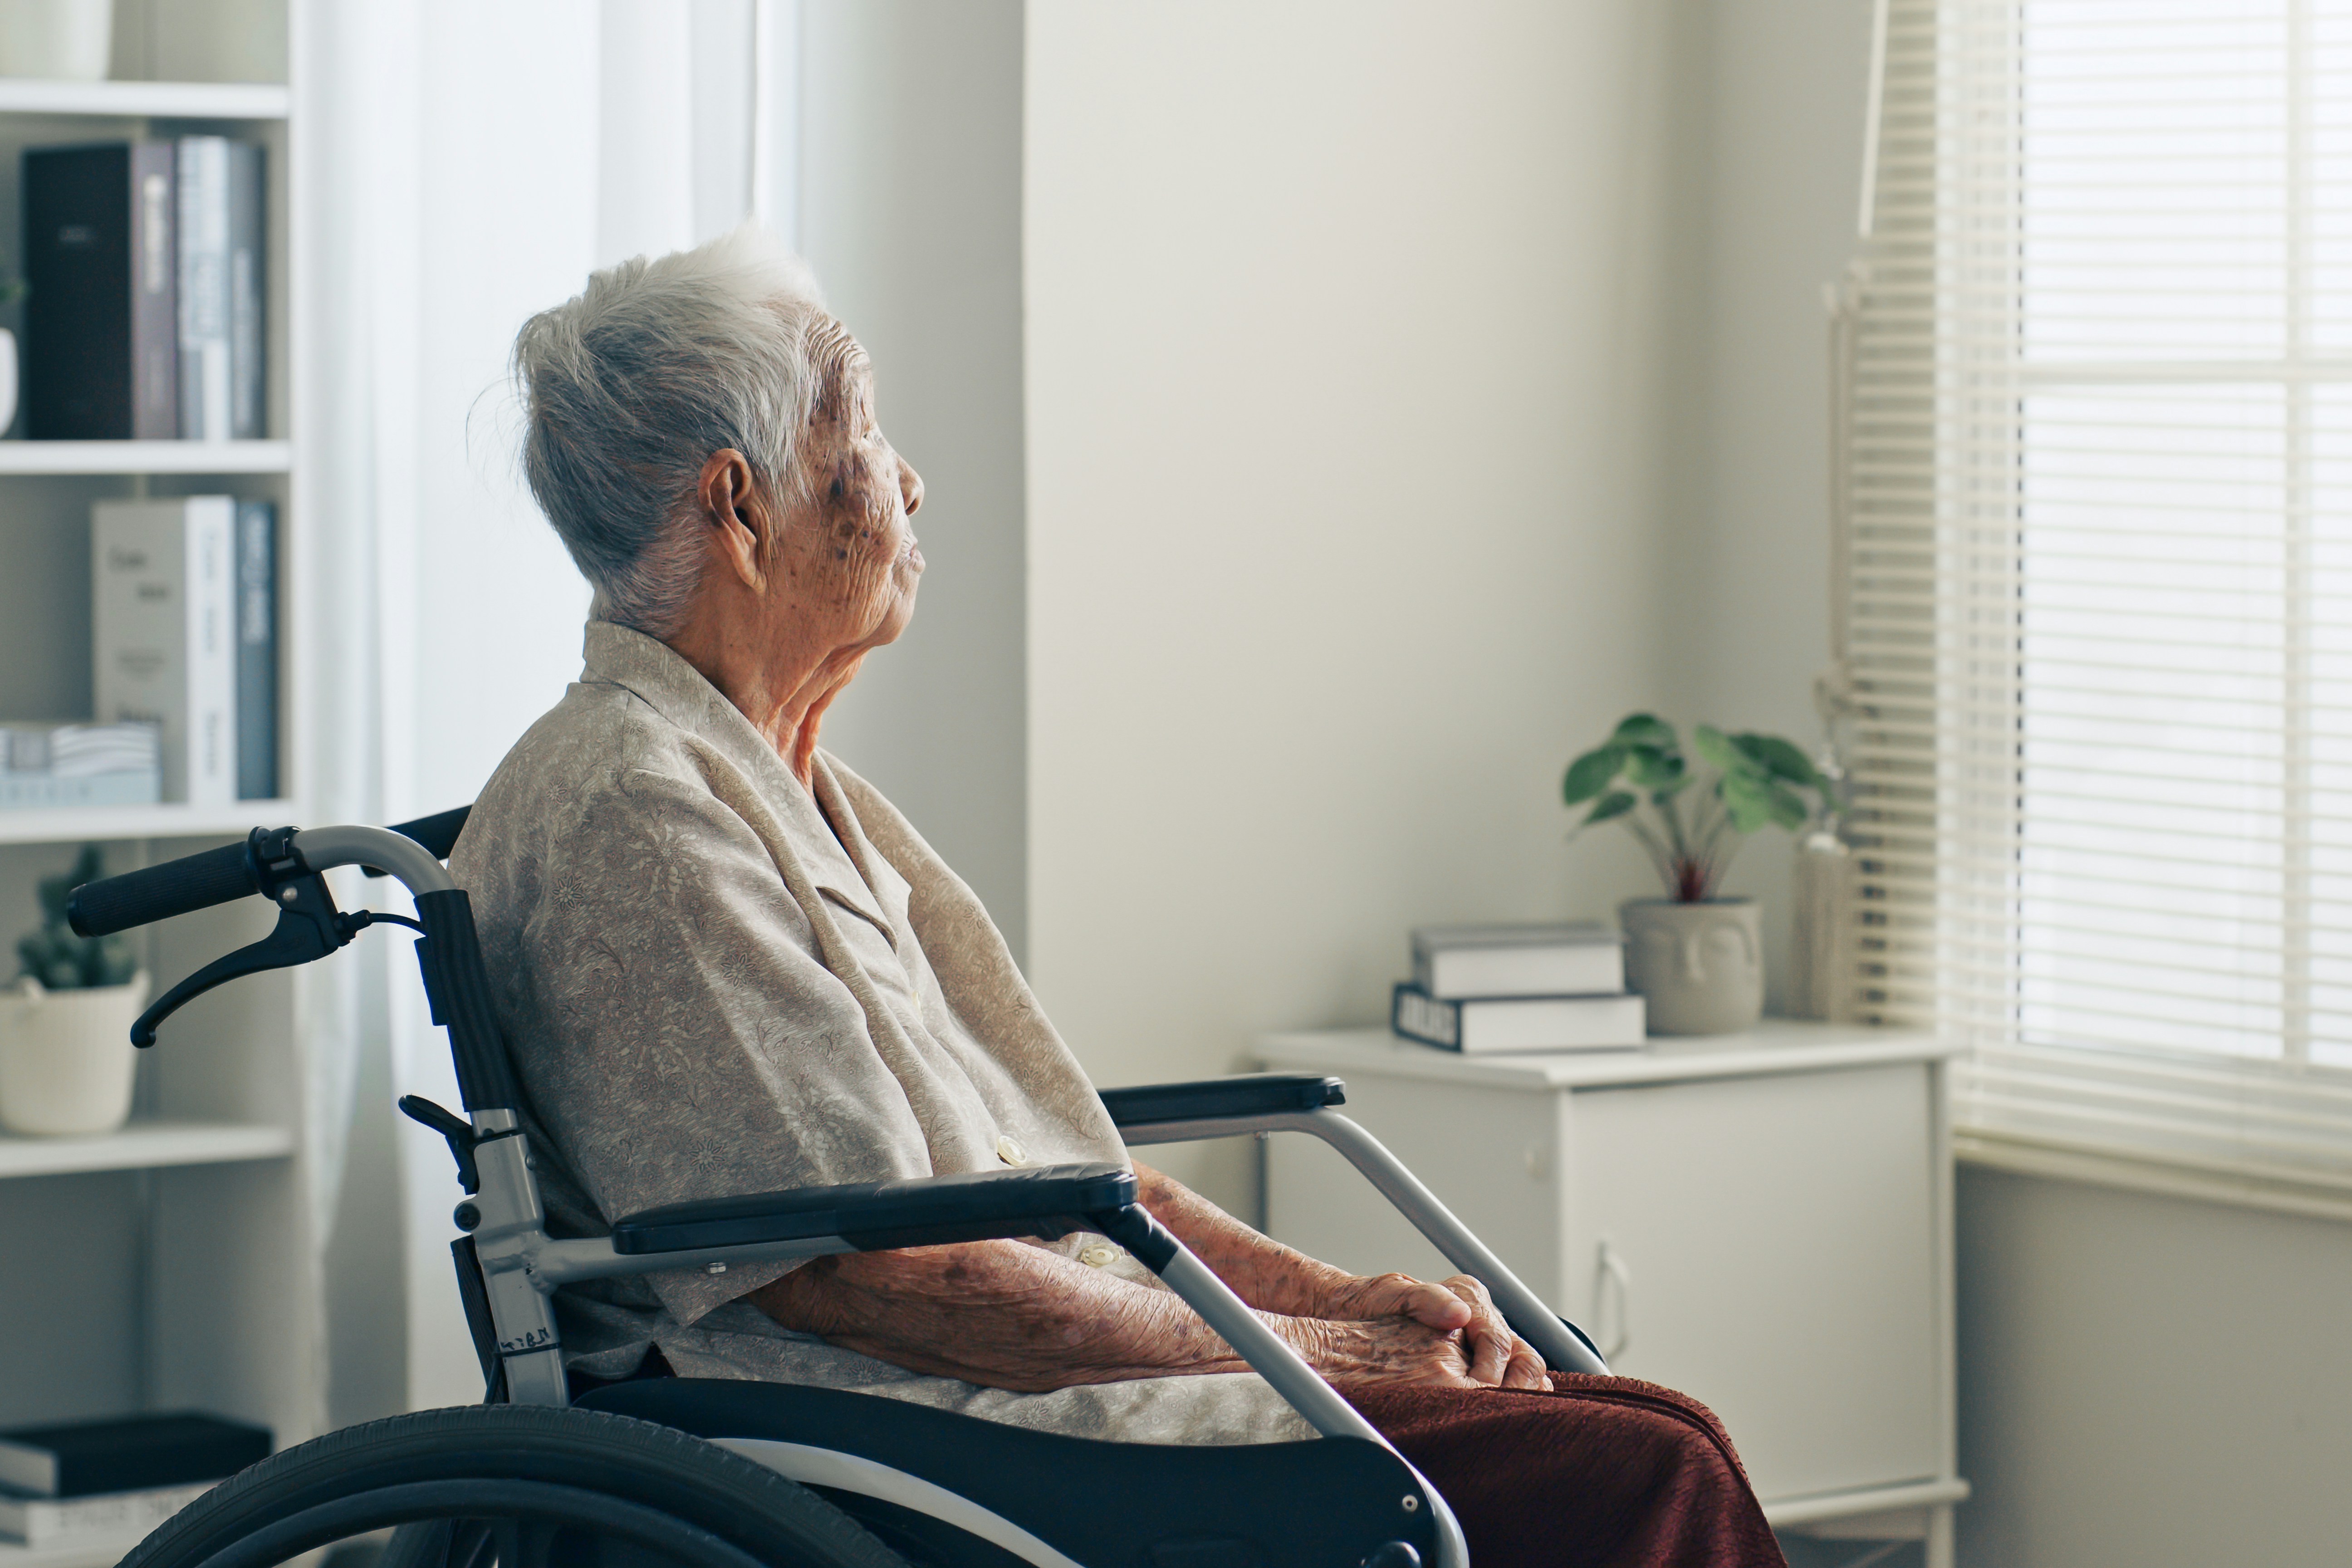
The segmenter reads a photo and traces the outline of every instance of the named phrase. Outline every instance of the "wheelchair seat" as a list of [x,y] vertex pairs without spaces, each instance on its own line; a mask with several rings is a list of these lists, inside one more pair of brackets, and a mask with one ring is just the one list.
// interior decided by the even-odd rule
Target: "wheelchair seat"
[[1214,1447],[1118,1443],[1043,1433],[880,1395],[740,1380],[649,1377],[606,1384],[582,1396],[576,1405],[661,1424],[719,1444],[814,1489],[914,1563],[979,1568],[1017,1563],[1125,1568],[1357,1568],[1391,1542],[1410,1542],[1425,1563],[1436,1557],[1435,1530],[1417,1477],[1390,1448],[1352,1437]]

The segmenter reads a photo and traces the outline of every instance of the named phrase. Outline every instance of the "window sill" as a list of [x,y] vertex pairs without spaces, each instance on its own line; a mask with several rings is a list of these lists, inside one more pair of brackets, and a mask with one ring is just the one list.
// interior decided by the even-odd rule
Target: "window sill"
[[2352,1222],[2352,1173],[2339,1181],[2286,1172],[2255,1163],[2210,1160],[2153,1149],[2134,1149],[2023,1134],[2009,1129],[1960,1125],[1954,1130],[1954,1152],[1959,1163],[1979,1168],[2274,1213]]

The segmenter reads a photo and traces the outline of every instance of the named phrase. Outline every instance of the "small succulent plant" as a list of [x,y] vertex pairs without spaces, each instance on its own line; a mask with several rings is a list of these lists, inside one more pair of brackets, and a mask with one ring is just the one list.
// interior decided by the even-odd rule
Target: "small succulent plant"
[[20,939],[16,946],[22,974],[32,977],[48,990],[58,991],[121,985],[132,981],[139,964],[129,944],[119,934],[91,940],[75,934],[67,921],[67,904],[73,889],[105,875],[101,852],[96,845],[85,845],[69,871],[38,880],[37,894],[43,915],[41,926]]

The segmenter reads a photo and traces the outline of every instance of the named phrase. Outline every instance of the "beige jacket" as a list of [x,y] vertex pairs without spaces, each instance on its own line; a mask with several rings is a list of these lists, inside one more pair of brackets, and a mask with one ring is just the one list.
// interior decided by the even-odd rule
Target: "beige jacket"
[[[615,1217],[656,1205],[800,1186],[1078,1161],[1127,1162],[1125,1149],[1078,1063],[1047,1021],[977,898],[877,792],[823,751],[806,791],[745,718],[681,658],[659,642],[606,622],[588,624],[583,676],[512,750],[478,801],[450,866],[471,898],[551,1218],[559,1233],[598,1234]],[[714,1275],[683,1269],[564,1291],[558,1300],[572,1363],[607,1376],[627,1371],[654,1342],[679,1373],[860,1387],[1047,1429],[1142,1440],[1244,1441],[1302,1436],[1305,1428],[1255,1376],[1178,1377],[1021,1395],[913,1373],[782,1329],[738,1298],[793,1267],[775,1261]],[[1066,1257],[1081,1251],[1134,1280],[1150,1276],[1094,1237],[1053,1244]]]

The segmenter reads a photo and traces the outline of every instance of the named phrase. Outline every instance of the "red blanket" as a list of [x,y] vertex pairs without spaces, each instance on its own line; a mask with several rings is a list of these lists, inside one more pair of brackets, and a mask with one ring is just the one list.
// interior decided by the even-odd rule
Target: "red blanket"
[[1349,1388],[1348,1397],[1447,1499],[1462,1523],[1475,1568],[1782,1568],[1785,1563],[1727,1436],[1711,1412],[1684,1394],[1633,1379],[1552,1373],[1551,1393],[1413,1388]]

